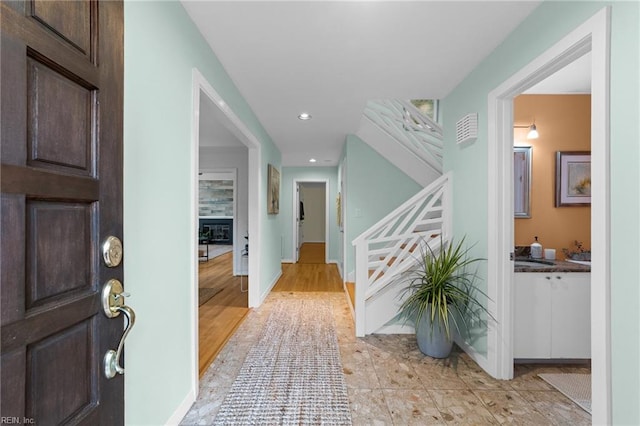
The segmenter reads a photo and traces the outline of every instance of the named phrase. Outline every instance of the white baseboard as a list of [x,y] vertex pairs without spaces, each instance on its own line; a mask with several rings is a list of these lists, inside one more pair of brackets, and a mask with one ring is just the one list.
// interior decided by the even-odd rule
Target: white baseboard
[[354,321],[354,323],[356,319],[355,314],[355,308],[352,302],[346,287],[346,283],[343,283],[343,285],[344,295],[351,312]]
[[182,420],[188,412],[197,398],[193,390],[190,390],[182,402],[177,408],[171,416],[165,423],[165,425],[172,426],[179,425]]
[[454,339],[455,343],[466,353],[486,372],[493,377],[495,377],[492,373],[492,369],[490,368],[489,361],[486,356],[478,352],[470,345],[465,341],[457,334]]
[[384,325],[379,329],[375,331],[375,334],[415,334],[415,329],[412,325],[394,324],[389,325]]
[[281,263],[294,263],[293,259],[281,259]]
[[262,304],[273,288],[279,279],[282,275],[282,271],[280,270],[272,280],[268,287],[266,291],[261,294],[258,306],[262,305]]
[[347,280],[345,281],[351,282],[355,282],[355,271],[352,271],[347,274]]
[[329,264],[335,264],[337,267],[340,277],[343,278],[343,275],[341,265],[339,261],[335,259],[331,259],[326,262]]

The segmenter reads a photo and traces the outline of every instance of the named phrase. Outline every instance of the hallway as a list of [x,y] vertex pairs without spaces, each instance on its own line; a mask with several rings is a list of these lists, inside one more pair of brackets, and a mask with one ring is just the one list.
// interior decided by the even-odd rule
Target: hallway
[[201,378],[199,397],[181,424],[185,425],[210,424],[214,418],[276,301],[303,298],[320,298],[331,302],[351,409],[353,424],[504,424],[560,424],[573,425],[590,424],[592,417],[536,376],[541,372],[586,372],[584,367],[567,365],[521,365],[516,367],[516,378],[511,381],[497,381],[486,375],[468,355],[456,351],[448,360],[436,360],[420,354],[413,335],[373,335],[360,339],[355,337],[353,320],[334,265],[316,265],[284,264],[282,277],[261,308],[252,310]]

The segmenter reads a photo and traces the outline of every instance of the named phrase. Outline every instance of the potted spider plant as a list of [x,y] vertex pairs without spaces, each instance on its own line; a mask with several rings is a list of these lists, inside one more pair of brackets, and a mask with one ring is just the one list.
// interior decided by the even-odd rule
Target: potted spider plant
[[417,341],[421,352],[434,358],[446,358],[450,355],[453,345],[454,332],[461,332],[468,329],[472,319],[483,321],[482,314],[490,315],[486,308],[478,299],[478,294],[487,296],[475,287],[476,273],[470,270],[472,265],[485,259],[469,257],[469,248],[464,247],[464,237],[458,243],[452,241],[445,245],[442,241],[438,250],[424,243],[418,263],[414,268],[410,269],[405,277],[408,284],[404,294],[405,298],[401,305],[400,314],[407,320],[414,320]]

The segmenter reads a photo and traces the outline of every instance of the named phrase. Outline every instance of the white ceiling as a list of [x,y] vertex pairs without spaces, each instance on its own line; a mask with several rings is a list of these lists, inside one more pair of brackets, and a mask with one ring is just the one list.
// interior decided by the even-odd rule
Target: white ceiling
[[[386,1],[358,1],[340,2],[318,1],[217,1],[211,2],[183,0],[183,5],[281,152],[283,166],[310,166],[309,158],[318,158],[317,166],[337,164],[346,135],[357,132],[363,110],[367,100],[384,98],[415,99],[443,99],[472,70],[538,5],[541,1]],[[297,120],[297,115],[303,111],[309,112],[313,118],[308,121]]]

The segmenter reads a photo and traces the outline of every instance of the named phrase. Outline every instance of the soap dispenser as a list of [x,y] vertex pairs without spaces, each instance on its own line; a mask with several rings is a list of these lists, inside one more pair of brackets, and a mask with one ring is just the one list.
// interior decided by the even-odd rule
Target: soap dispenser
[[543,250],[542,245],[538,242],[538,238],[539,237],[535,236],[535,241],[531,244],[530,249],[530,254],[531,258],[536,259],[541,259],[543,256]]

